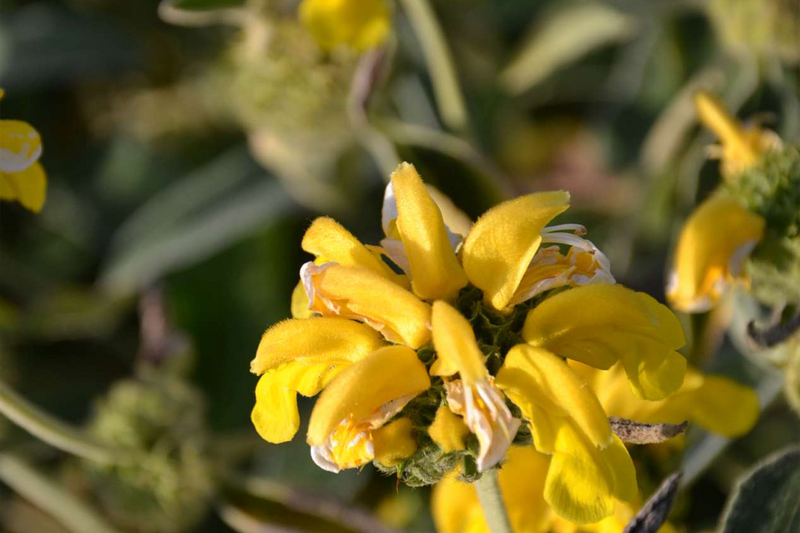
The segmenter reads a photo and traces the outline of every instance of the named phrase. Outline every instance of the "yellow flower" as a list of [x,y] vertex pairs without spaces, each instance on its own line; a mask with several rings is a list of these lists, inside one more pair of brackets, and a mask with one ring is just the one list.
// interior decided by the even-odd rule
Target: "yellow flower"
[[[0,120],[0,199],[7,200],[16,200],[26,208],[34,212],[40,212],[45,200],[47,180],[45,172],[42,166],[38,161],[42,152],[42,145],[39,133],[28,123],[16,120]],[[0,88],[0,100],[4,95],[4,91]]]
[[303,0],[299,8],[299,18],[323,50],[331,50],[341,45],[346,45],[358,51],[362,51],[379,46],[386,39],[391,27],[391,13],[385,0]]
[[763,218],[742,206],[734,199],[723,193],[717,193],[702,203],[689,218],[681,231],[666,292],[671,305],[682,312],[703,312],[712,308],[720,298],[730,283],[740,277],[744,261],[763,236],[765,223]]
[[578,372],[594,390],[604,409],[608,415],[646,423],[660,423],[679,424],[687,420],[707,430],[730,438],[742,435],[751,429],[757,420],[760,410],[758,397],[754,390],[723,376],[705,375],[693,368],[689,368],[682,387],[667,400],[655,401],[644,401],[632,394],[626,383],[624,370],[619,363],[609,371],[602,372],[583,364],[571,361],[570,366]]
[[[517,533],[621,533],[636,513],[632,504],[618,504],[614,514],[594,524],[577,524],[564,519],[553,513],[544,499],[545,481],[552,460],[531,448],[514,447],[509,450],[508,459],[499,473],[498,480],[513,530]],[[450,476],[434,487],[431,502],[433,518],[438,533],[490,533],[479,502],[476,490],[471,484],[458,481],[455,476]],[[674,533],[675,529],[668,523],[659,529],[659,533]]]
[[721,159],[721,174],[728,179],[734,178],[739,174],[754,165],[765,151],[780,147],[781,142],[775,133],[758,127],[754,125],[745,126],[729,113],[716,96],[700,90],[695,96],[695,105],[700,120],[706,127],[714,132],[721,141],[721,145],[712,147],[711,154]]
[[[621,361],[633,391],[641,397],[661,400],[681,387],[686,361],[676,351],[684,342],[681,327],[668,309],[651,298],[616,285],[607,258],[583,236],[587,230],[577,224],[546,225],[569,207],[567,192],[534,193],[496,206],[473,224],[438,194],[431,194],[412,165],[402,163],[392,175],[384,197],[381,247],[366,246],[329,217],[313,221],[301,245],[316,258],[301,267],[301,283],[292,295],[293,319],[267,330],[251,369],[262,376],[257,388],[253,420],[260,434],[272,443],[289,440],[297,430],[296,394],[312,395],[325,388],[311,416],[307,440],[318,465],[333,472],[370,462],[414,485],[432,484],[456,471],[470,481],[517,453],[547,454],[539,491],[543,509],[579,523],[596,523],[613,514],[618,502],[632,502],[637,496],[635,472],[626,448],[612,433],[607,416],[595,394],[565,360],[575,359],[604,370]],[[534,447],[523,453],[511,447],[524,419],[534,435]]]

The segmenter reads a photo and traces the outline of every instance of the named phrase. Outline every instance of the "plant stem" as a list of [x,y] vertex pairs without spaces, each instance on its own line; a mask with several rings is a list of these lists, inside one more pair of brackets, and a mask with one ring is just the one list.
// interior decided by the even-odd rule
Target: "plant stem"
[[56,519],[69,530],[78,533],[119,533],[91,509],[55,483],[51,479],[17,456],[10,453],[0,453],[0,480],[35,505]]
[[105,463],[114,462],[117,454],[112,450],[94,441],[80,431],[55,418],[32,404],[13,390],[6,384],[0,381],[0,413],[33,435],[47,443],[61,450],[89,460]]
[[497,476],[498,469],[490,469],[482,474],[479,480],[475,482],[479,500],[487,523],[492,533],[513,533],[500,489]]

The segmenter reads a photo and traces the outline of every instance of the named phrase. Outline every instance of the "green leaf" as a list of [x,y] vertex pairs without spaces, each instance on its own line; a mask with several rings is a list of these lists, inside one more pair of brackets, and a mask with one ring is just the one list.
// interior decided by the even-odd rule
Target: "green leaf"
[[237,7],[245,4],[246,0],[173,0],[172,6],[179,9],[188,10],[210,10]]
[[101,285],[113,293],[125,293],[144,287],[168,273],[191,266],[212,256],[266,226],[271,222],[298,207],[276,180],[267,178],[243,150],[233,149],[169,187],[140,208],[121,228],[114,239],[111,256],[101,277]]
[[600,47],[630,38],[636,32],[636,24],[633,18],[602,4],[591,2],[562,4],[546,15],[531,33],[525,45],[501,76],[502,85],[513,94],[519,94],[529,89],[548,77],[554,72]]
[[740,481],[726,508],[720,533],[792,533],[800,531],[800,447],[795,446],[769,457],[758,465]]

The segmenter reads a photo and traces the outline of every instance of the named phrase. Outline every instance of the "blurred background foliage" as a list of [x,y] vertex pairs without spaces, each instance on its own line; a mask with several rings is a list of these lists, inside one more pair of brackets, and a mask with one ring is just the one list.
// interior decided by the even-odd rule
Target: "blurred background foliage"
[[[712,136],[697,127],[691,96],[700,87],[718,93],[737,116],[759,119],[789,142],[800,138],[800,3],[792,0],[603,0],[566,3],[553,0],[392,0],[393,34],[383,50],[360,55],[344,50],[323,54],[297,19],[294,1],[180,0],[159,5],[157,0],[1,0],[0,5],[0,82],[6,91],[2,116],[30,121],[42,135],[49,186],[47,203],[39,216],[7,202],[0,209],[0,378],[42,409],[81,428],[104,447],[138,451],[131,465],[76,459],[45,446],[0,416],[0,526],[9,532],[112,531],[377,531],[381,528],[432,531],[427,490],[407,489],[367,468],[333,475],[314,467],[302,438],[277,447],[259,440],[249,421],[256,379],[247,370],[263,329],[289,315],[290,295],[305,257],[298,244],[312,217],[332,214],[364,242],[377,242],[383,185],[397,159],[413,161],[424,177],[474,218],[499,200],[531,191],[564,188],[572,193],[571,221],[589,226],[591,239],[609,256],[616,280],[663,300],[665,264],[683,218],[718,182],[717,162],[705,159]],[[736,479],[756,461],[800,438],[797,420],[780,394],[782,384],[768,354],[755,353],[742,334],[748,320],[771,313],[740,293],[709,314],[683,319],[692,340],[685,353],[693,362],[757,387],[766,410],[755,430],[733,443],[692,429],[682,461],[687,489],[678,500],[674,522],[689,531],[713,530]],[[650,488],[682,460],[671,454],[671,462],[649,462]]]

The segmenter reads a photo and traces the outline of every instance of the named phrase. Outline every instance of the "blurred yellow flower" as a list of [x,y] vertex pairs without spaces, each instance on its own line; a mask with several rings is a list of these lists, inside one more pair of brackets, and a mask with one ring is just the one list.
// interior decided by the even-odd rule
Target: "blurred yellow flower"
[[684,312],[703,312],[712,308],[732,282],[742,278],[741,271],[744,261],[763,236],[765,222],[763,218],[745,208],[736,200],[721,192],[702,202],[685,223],[680,235],[666,292],[670,303],[677,309]]
[[[28,209],[34,212],[39,212],[45,202],[47,181],[46,174],[42,166],[38,161],[42,152],[42,145],[40,135],[32,126],[25,122],[16,120],[0,120],[0,199],[11,201],[15,200]],[[0,100],[4,95],[4,91],[0,88]]]
[[[765,220],[725,193],[717,192],[703,202],[687,220],[680,234],[672,269],[668,277],[667,296],[674,308],[686,312],[705,312],[713,307],[731,282],[741,277],[741,269],[746,258],[763,237]],[[781,147],[781,141],[773,132],[754,126],[746,127],[730,114],[715,96],[701,91],[695,95],[695,106],[701,122],[719,137],[722,145],[712,147],[711,154],[721,159],[720,172],[728,180],[736,180],[741,173],[754,166],[765,152]]]
[[[672,312],[648,296],[616,285],[606,257],[583,236],[585,229],[575,223],[546,227],[550,220],[568,208],[567,192],[534,193],[496,206],[473,225],[451,205],[442,210],[413,166],[404,162],[393,174],[384,196],[382,223],[385,236],[380,246],[366,246],[335,221],[322,217],[311,223],[301,246],[316,258],[302,266],[292,301],[293,318],[266,331],[250,370],[262,376],[257,387],[253,421],[260,434],[271,443],[291,439],[299,427],[295,394],[313,395],[325,388],[311,415],[307,439],[317,464],[330,471],[357,467],[374,460],[382,468],[397,465],[398,476],[423,471],[415,483],[430,484],[466,464],[474,477],[495,467],[507,455],[523,421],[531,427],[535,449],[552,456],[543,472],[540,498],[557,514],[578,523],[594,523],[614,514],[617,501],[633,502],[638,492],[633,464],[623,443],[612,434],[609,420],[595,394],[566,362],[569,357],[604,370],[621,361],[633,394],[658,401],[680,389],[686,361],[675,351],[684,344],[683,331]],[[453,226],[469,231],[466,237],[452,230]],[[512,414],[509,399],[521,415]]]
[[386,0],[303,0],[299,8],[300,19],[323,50],[331,50],[341,45],[346,45],[358,51],[362,51],[379,46],[386,39],[391,27],[391,12]]

